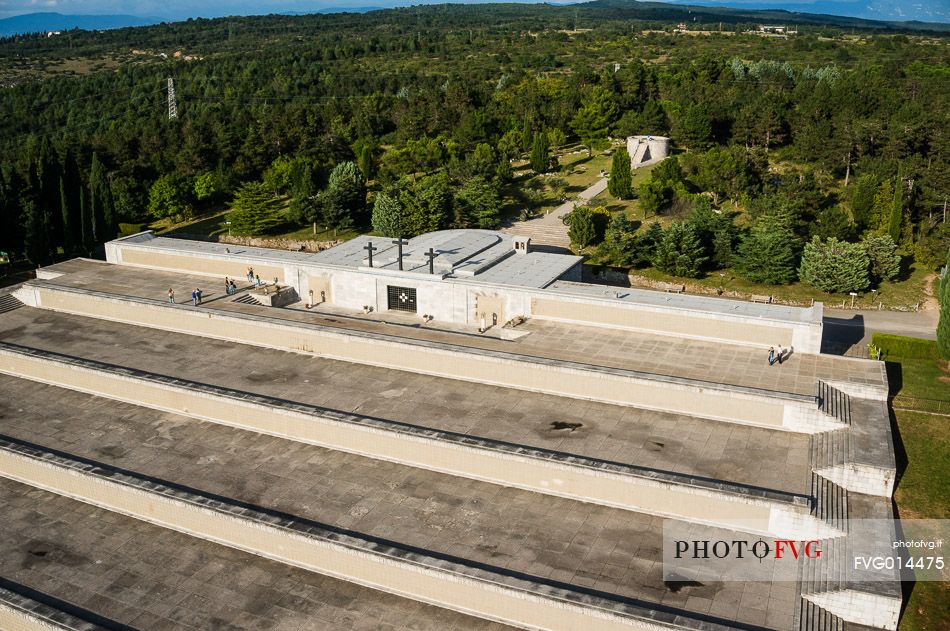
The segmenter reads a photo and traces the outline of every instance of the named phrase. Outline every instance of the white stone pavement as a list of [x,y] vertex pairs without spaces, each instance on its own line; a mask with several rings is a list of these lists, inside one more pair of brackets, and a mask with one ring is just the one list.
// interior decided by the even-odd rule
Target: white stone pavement
[[605,190],[608,183],[607,178],[602,178],[577,195],[577,199],[566,202],[545,215],[526,221],[516,221],[512,225],[502,228],[502,232],[514,235],[531,237],[533,244],[567,248],[571,245],[567,227],[563,222],[563,217],[572,211],[576,204],[586,202],[595,197]]

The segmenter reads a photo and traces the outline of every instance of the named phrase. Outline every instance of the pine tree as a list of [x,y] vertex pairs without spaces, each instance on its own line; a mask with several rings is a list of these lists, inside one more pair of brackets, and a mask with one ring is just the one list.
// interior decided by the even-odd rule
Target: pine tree
[[862,245],[844,242],[831,237],[824,241],[816,236],[805,246],[798,275],[803,281],[816,288],[829,293],[836,292],[854,292],[866,290],[869,284],[868,272],[869,266],[868,256]]
[[382,192],[377,194],[374,202],[371,222],[374,231],[382,236],[395,238],[404,236],[404,215],[403,208],[396,196]]
[[261,182],[246,182],[236,192],[232,205],[232,211],[228,216],[231,222],[231,232],[240,235],[256,235],[265,234],[273,230],[284,222],[279,201],[268,188]]
[[619,199],[630,199],[633,195],[631,162],[629,154],[625,148],[619,148],[613,153],[610,175],[608,181],[608,190],[610,194]]
[[663,228],[659,222],[654,221],[643,234],[638,237],[637,244],[642,259],[645,263],[651,261],[656,252],[659,243],[662,242],[664,234]]
[[736,271],[743,277],[754,282],[772,284],[784,284],[792,282],[796,275],[796,250],[798,241],[791,227],[791,219],[783,214],[767,214],[761,216],[741,242],[738,251]]
[[624,267],[633,267],[641,262],[639,240],[636,233],[639,224],[632,222],[622,211],[613,215],[605,233],[604,248],[609,255],[612,264]]
[[366,204],[366,195],[365,178],[357,165],[353,162],[348,161],[339,163],[331,173],[327,187],[322,196],[322,220],[326,225],[342,229],[357,225],[364,225]]
[[664,233],[663,238],[657,246],[652,263],[660,270],[676,276],[694,278],[701,275],[702,266],[708,260],[704,253],[704,248],[692,225],[685,222],[672,222]]
[[533,170],[538,173],[542,173],[549,170],[549,146],[547,134],[545,132],[535,133],[530,160],[530,165]]
[[616,119],[619,113],[615,95],[609,90],[599,85],[594,85],[590,90],[583,103],[570,123],[571,127],[578,135],[590,154],[595,144],[606,139],[611,126]]
[[890,280],[897,276],[900,270],[901,258],[896,252],[897,246],[889,235],[869,234],[862,239],[861,243],[870,261],[870,271],[872,280],[877,283],[886,280]]
[[457,224],[464,226],[472,224],[482,229],[495,229],[499,223],[501,202],[499,190],[496,183],[481,177],[476,177],[467,181],[459,190],[456,196],[456,206],[459,210]]
[[405,236],[413,236],[442,229],[447,226],[453,216],[453,197],[449,187],[448,178],[444,171],[434,175],[422,178],[412,183],[405,179],[401,183],[400,200],[405,211],[405,220],[403,227],[406,232]]
[[572,244],[578,248],[583,248],[591,244],[596,239],[596,228],[593,215],[591,209],[585,205],[576,207],[564,218],[569,228],[568,233]]

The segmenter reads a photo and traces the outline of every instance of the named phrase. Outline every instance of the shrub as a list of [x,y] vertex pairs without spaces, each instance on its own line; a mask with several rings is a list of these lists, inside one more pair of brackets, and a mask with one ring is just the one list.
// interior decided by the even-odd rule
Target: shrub
[[888,357],[908,359],[931,359],[935,360],[940,358],[935,341],[876,332],[872,334],[871,344],[882,350],[884,356]]

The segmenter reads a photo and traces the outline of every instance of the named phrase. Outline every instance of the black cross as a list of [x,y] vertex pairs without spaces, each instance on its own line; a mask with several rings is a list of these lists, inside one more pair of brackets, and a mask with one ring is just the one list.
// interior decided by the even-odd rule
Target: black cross
[[400,271],[403,270],[403,252],[402,245],[408,245],[410,241],[400,238],[391,242],[398,246],[398,268]]
[[438,254],[434,252],[434,249],[430,247],[428,251],[425,254],[426,257],[428,257],[429,271],[430,274],[434,274],[434,258],[438,256]]
[[364,248],[368,253],[368,261],[369,267],[373,268],[373,252],[379,248],[374,247],[370,240]]

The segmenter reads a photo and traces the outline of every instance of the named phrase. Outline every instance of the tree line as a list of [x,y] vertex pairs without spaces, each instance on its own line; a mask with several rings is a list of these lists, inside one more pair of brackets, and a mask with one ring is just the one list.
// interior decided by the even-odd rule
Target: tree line
[[[117,225],[166,216],[183,217],[228,205],[251,182],[290,200],[273,208],[285,221],[343,227],[397,226],[410,232],[429,227],[496,225],[502,198],[520,195],[509,161],[524,156],[537,173],[551,169],[551,148],[574,140],[593,150],[605,146],[608,135],[667,134],[685,153],[681,166],[686,184],[659,177],[634,192],[651,212],[684,212],[684,199],[702,189],[717,210],[729,201],[754,210],[759,197],[808,185],[807,211],[793,216],[795,234],[805,242],[813,236],[797,224],[814,222],[840,241],[857,240],[861,226],[880,221],[885,199],[900,191],[901,217],[894,219],[894,239],[928,265],[937,265],[949,240],[942,216],[948,192],[947,137],[948,54],[941,42],[896,35],[871,35],[858,44],[829,28],[785,41],[768,41],[752,36],[689,38],[631,30],[610,5],[574,8],[501,6],[419,7],[360,15],[213,19],[94,34],[75,34],[72,41],[22,38],[0,42],[0,55],[31,54],[51,61],[69,50],[96,53],[130,46],[177,47],[204,55],[201,61],[172,60],[122,65],[118,70],[26,82],[0,92],[0,140],[4,198],[0,222],[9,250],[37,258],[87,247],[114,234]],[[165,121],[165,77],[174,75],[179,94],[179,120]],[[769,170],[777,160],[811,164],[798,183]],[[51,191],[55,179],[63,180],[67,212]],[[51,226],[46,244],[40,227]],[[46,164],[65,175],[53,178]]]

